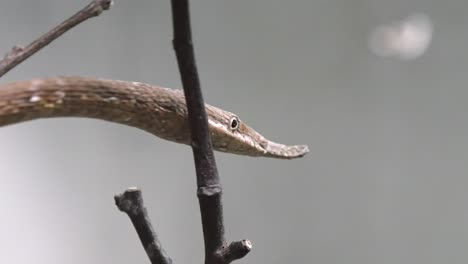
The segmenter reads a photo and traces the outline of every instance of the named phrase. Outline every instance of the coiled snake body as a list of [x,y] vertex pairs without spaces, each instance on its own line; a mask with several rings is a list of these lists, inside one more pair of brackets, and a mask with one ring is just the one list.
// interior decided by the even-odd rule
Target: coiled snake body
[[[14,82],[0,85],[0,126],[8,125],[41,118],[60,117],[82,117],[95,118],[127,125],[142,129],[161,138],[179,143],[190,144],[190,132],[184,95],[182,91],[159,87],[137,82],[130,82],[79,77],[57,77]],[[214,149],[220,151],[243,155],[271,157],[289,159],[304,156],[308,151],[308,147],[304,145],[296,146],[288,146],[270,141],[245,124],[234,114],[210,105],[206,105],[210,131]]]

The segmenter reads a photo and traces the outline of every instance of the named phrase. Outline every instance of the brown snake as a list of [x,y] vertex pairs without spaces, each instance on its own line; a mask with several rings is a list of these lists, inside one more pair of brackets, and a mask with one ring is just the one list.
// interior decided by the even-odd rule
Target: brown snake
[[[57,78],[36,79],[24,81],[19,81],[0,85],[0,126],[8,125],[31,120],[54,117],[82,117],[95,118],[136,127],[164,139],[185,144],[190,144],[190,133],[184,96],[182,90],[175,90],[146,84],[138,82],[130,82],[79,77],[55,77]],[[234,114],[210,105],[206,105],[210,131],[214,150],[243,155],[271,157],[277,158],[290,159],[304,156],[309,151],[306,145],[290,146],[271,142],[245,124]]]

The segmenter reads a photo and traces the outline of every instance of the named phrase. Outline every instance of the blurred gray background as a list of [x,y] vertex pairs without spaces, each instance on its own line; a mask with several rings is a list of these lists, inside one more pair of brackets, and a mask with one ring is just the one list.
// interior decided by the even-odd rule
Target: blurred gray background
[[[226,1],[200,0],[191,2],[196,53],[206,101],[235,113],[270,139],[289,144],[303,143],[310,145],[311,153],[302,159],[287,161],[216,153],[224,191],[225,218],[228,238],[232,240],[250,238],[254,244],[253,252],[238,263],[373,263],[466,263],[468,259],[468,175],[468,125],[467,121],[468,77],[468,2],[463,0],[430,1],[426,0],[396,1],[374,0],[360,1],[338,0],[290,1],[268,0],[246,0]],[[116,264],[149,263],[129,219],[114,206],[113,196],[131,186],[141,187],[151,217],[165,249],[176,263],[203,263],[203,245],[191,148],[162,140],[136,129],[97,120],[81,119],[49,119],[0,128],[0,179],[3,187],[0,193],[0,263],[111,263]],[[72,30],[5,76],[1,82],[57,75],[79,75],[145,82],[175,88],[180,88],[179,74],[171,45],[172,31],[170,1],[141,0],[133,1],[116,0],[112,9]],[[90,0],[3,0],[0,4],[0,51],[6,52],[15,44],[26,44],[87,4]],[[376,57],[368,48],[369,33],[377,26],[403,18],[414,12],[422,12],[431,17],[435,37],[426,53],[415,60]]]

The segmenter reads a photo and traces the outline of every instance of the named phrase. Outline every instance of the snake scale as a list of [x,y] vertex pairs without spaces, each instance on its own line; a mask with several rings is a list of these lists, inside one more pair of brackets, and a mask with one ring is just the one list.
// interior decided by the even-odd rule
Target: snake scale
[[[24,81],[18,81],[0,85],[0,126],[4,126],[35,119],[57,117],[81,117],[94,118],[127,125],[141,129],[166,140],[184,144],[190,144],[190,133],[187,110],[184,95],[182,91],[150,85],[138,82],[131,82],[80,77],[53,77],[55,78],[35,79]],[[310,150],[304,145],[288,146],[270,141],[241,121],[235,114],[210,105],[206,105],[210,132],[214,149],[220,151],[242,155],[270,157],[286,159],[290,159],[304,156]]]

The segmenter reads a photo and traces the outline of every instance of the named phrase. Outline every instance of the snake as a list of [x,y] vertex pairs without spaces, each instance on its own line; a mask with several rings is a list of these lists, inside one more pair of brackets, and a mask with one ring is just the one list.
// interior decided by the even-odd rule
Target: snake
[[[77,117],[92,118],[122,124],[143,130],[160,138],[174,142],[189,145],[191,141],[188,114],[183,91],[143,83],[75,76],[60,76],[56,77],[40,78],[0,84],[0,127],[44,118],[65,117]],[[230,112],[205,103],[208,122],[213,148],[217,151],[249,156],[289,159],[301,157],[309,152],[308,145],[287,145],[273,142],[267,139],[245,123],[236,115]]]

